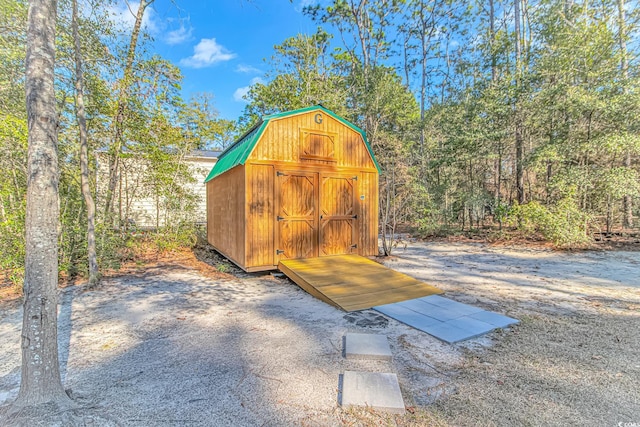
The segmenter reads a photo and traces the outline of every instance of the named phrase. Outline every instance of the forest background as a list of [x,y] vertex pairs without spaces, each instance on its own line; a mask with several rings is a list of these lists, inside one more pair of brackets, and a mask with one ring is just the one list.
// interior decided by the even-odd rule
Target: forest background
[[[512,230],[540,236],[561,247],[578,247],[589,243],[597,233],[637,233],[640,196],[640,101],[638,63],[638,3],[623,0],[575,1],[334,0],[305,8],[304,12],[318,24],[317,32],[284,39],[267,62],[269,69],[263,82],[250,87],[245,112],[236,122],[218,118],[211,94],[203,93],[186,100],[180,96],[181,69],[150,51],[151,42],[141,23],[152,1],[141,0],[133,28],[124,29],[110,21],[105,2],[60,0],[58,6],[56,70],[60,179],[59,267],[70,276],[81,274],[97,281],[100,269],[114,268],[133,255],[142,241],[161,250],[194,243],[198,231],[192,221],[196,198],[183,185],[191,179],[184,157],[194,149],[223,149],[262,115],[321,104],[365,129],[380,164],[380,220],[384,254],[392,252],[394,234],[401,225],[421,235],[445,235],[485,228],[497,238]],[[24,82],[27,4],[19,0],[0,0],[0,267],[5,281],[21,286],[24,271],[27,158],[27,129]],[[130,157],[143,158],[150,167],[141,178],[139,196],[155,195],[167,225],[141,237],[121,209],[133,200],[121,200],[115,186],[124,160]],[[109,171],[101,191],[96,184],[96,153],[107,155]]]

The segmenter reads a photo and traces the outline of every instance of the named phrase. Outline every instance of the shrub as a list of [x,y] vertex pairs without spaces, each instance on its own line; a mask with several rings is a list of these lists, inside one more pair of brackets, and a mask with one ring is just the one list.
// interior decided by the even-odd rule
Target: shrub
[[536,201],[529,202],[523,205],[514,204],[508,214],[508,220],[518,229],[526,233],[534,233],[539,232],[546,239],[552,242],[558,247],[569,248],[579,247],[590,242],[591,238],[588,233],[588,228],[592,218],[580,210],[574,200],[570,196],[559,200],[555,205],[545,206]]

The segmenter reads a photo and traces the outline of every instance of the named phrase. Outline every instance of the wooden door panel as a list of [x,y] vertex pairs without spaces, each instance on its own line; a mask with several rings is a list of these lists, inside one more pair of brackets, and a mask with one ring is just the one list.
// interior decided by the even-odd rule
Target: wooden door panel
[[313,222],[304,220],[279,220],[280,241],[279,250],[283,252],[279,253],[280,259],[290,259],[309,258],[315,255],[317,235]]
[[284,171],[277,171],[278,202],[277,225],[278,236],[276,240],[276,263],[280,259],[292,259],[312,257],[317,256],[318,229],[317,190],[317,174],[311,173]]
[[321,205],[320,214],[320,235],[319,250],[321,255],[331,255],[352,253],[355,247],[356,237],[356,223],[357,219],[355,195],[355,180],[349,176],[322,176],[320,200]]
[[353,219],[331,219],[322,222],[321,229],[322,241],[320,247],[320,251],[322,256],[351,253],[353,249]]
[[354,186],[353,179],[348,177],[329,177],[322,178],[321,209],[321,214],[326,217],[333,216],[350,216],[354,215],[355,200],[354,199]]
[[281,202],[280,206],[282,208],[280,213],[288,217],[292,216],[301,217],[309,217],[315,215],[315,182],[313,175],[280,175],[280,187],[281,191],[280,198]]

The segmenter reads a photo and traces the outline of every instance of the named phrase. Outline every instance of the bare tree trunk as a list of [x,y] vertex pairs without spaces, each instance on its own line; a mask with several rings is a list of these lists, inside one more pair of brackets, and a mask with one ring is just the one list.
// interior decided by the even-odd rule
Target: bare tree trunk
[[517,199],[520,204],[523,204],[525,200],[523,172],[523,148],[524,144],[522,132],[522,121],[520,114],[519,102],[521,86],[521,78],[522,58],[521,47],[520,24],[521,14],[520,7],[521,0],[514,0],[514,27],[515,37],[516,89],[515,106],[514,110],[515,120],[515,135],[516,157],[516,179]]
[[428,52],[426,24],[426,19],[424,15],[425,8],[424,2],[421,2],[420,9],[420,38],[421,56],[420,60],[421,64],[420,104],[420,125],[421,129],[420,136],[420,153],[421,159],[424,154],[425,136],[424,121],[425,117],[426,95],[426,91],[427,85],[426,81],[427,77],[427,58]]
[[82,65],[82,56],[78,26],[78,11],[77,0],[73,0],[72,5],[72,28],[75,51],[75,72],[76,70],[75,89],[76,117],[79,129],[79,151],[81,175],[81,188],[87,211],[87,237],[89,272],[89,286],[93,286],[99,281],[99,272],[97,260],[95,232],[95,203],[91,192],[89,180],[88,153],[88,144],[85,109],[83,95],[84,85]]
[[58,235],[59,210],[58,187],[59,177],[57,147],[57,118],[54,85],[56,0],[32,0],[29,4],[26,63],[26,105],[28,120],[28,156],[26,228],[26,244],[22,341],[22,365],[20,390],[13,409],[53,402],[60,405],[72,404],[62,385],[59,368],[57,334]]
[[120,156],[123,144],[124,130],[124,123],[126,112],[127,101],[133,73],[133,64],[135,57],[135,53],[145,10],[154,0],[141,0],[138,9],[134,26],[129,45],[123,77],[120,83],[120,90],[116,108],[116,114],[114,124],[114,135],[113,142],[109,151],[110,156],[108,189],[105,200],[105,217],[112,211],[113,195],[117,185],[120,162]]
[[406,88],[410,88],[410,74],[409,51],[409,45],[411,36],[410,33],[410,29],[407,29],[407,33],[405,36],[403,43],[403,68],[405,76],[405,82]]
[[[618,16],[619,42],[621,54],[621,61],[620,65],[621,69],[623,85],[623,92],[626,92],[626,84],[628,80],[628,62],[627,57],[626,34],[625,28],[626,24],[625,9],[624,0],[617,0],[618,12]],[[628,195],[623,196],[623,228],[633,228],[633,215],[632,198]],[[631,167],[631,155],[630,151],[626,151],[623,163],[624,167],[629,168]]]
[[495,30],[495,9],[494,0],[489,0],[489,8],[490,18],[489,22],[490,26],[490,38],[491,60],[491,82],[495,83],[497,76],[497,67],[495,51],[495,39],[496,35]]

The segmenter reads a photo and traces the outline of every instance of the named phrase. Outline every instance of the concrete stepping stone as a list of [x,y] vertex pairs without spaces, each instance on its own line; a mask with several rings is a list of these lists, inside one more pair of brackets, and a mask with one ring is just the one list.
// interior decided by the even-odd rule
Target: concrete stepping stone
[[392,358],[391,350],[386,335],[355,333],[347,333],[344,337],[344,354],[347,359],[366,359],[387,360],[391,360]]
[[397,377],[394,373],[377,373],[350,371],[345,371],[343,376],[341,405],[344,407],[357,406],[365,406],[377,410],[401,414],[405,413],[405,407]]

